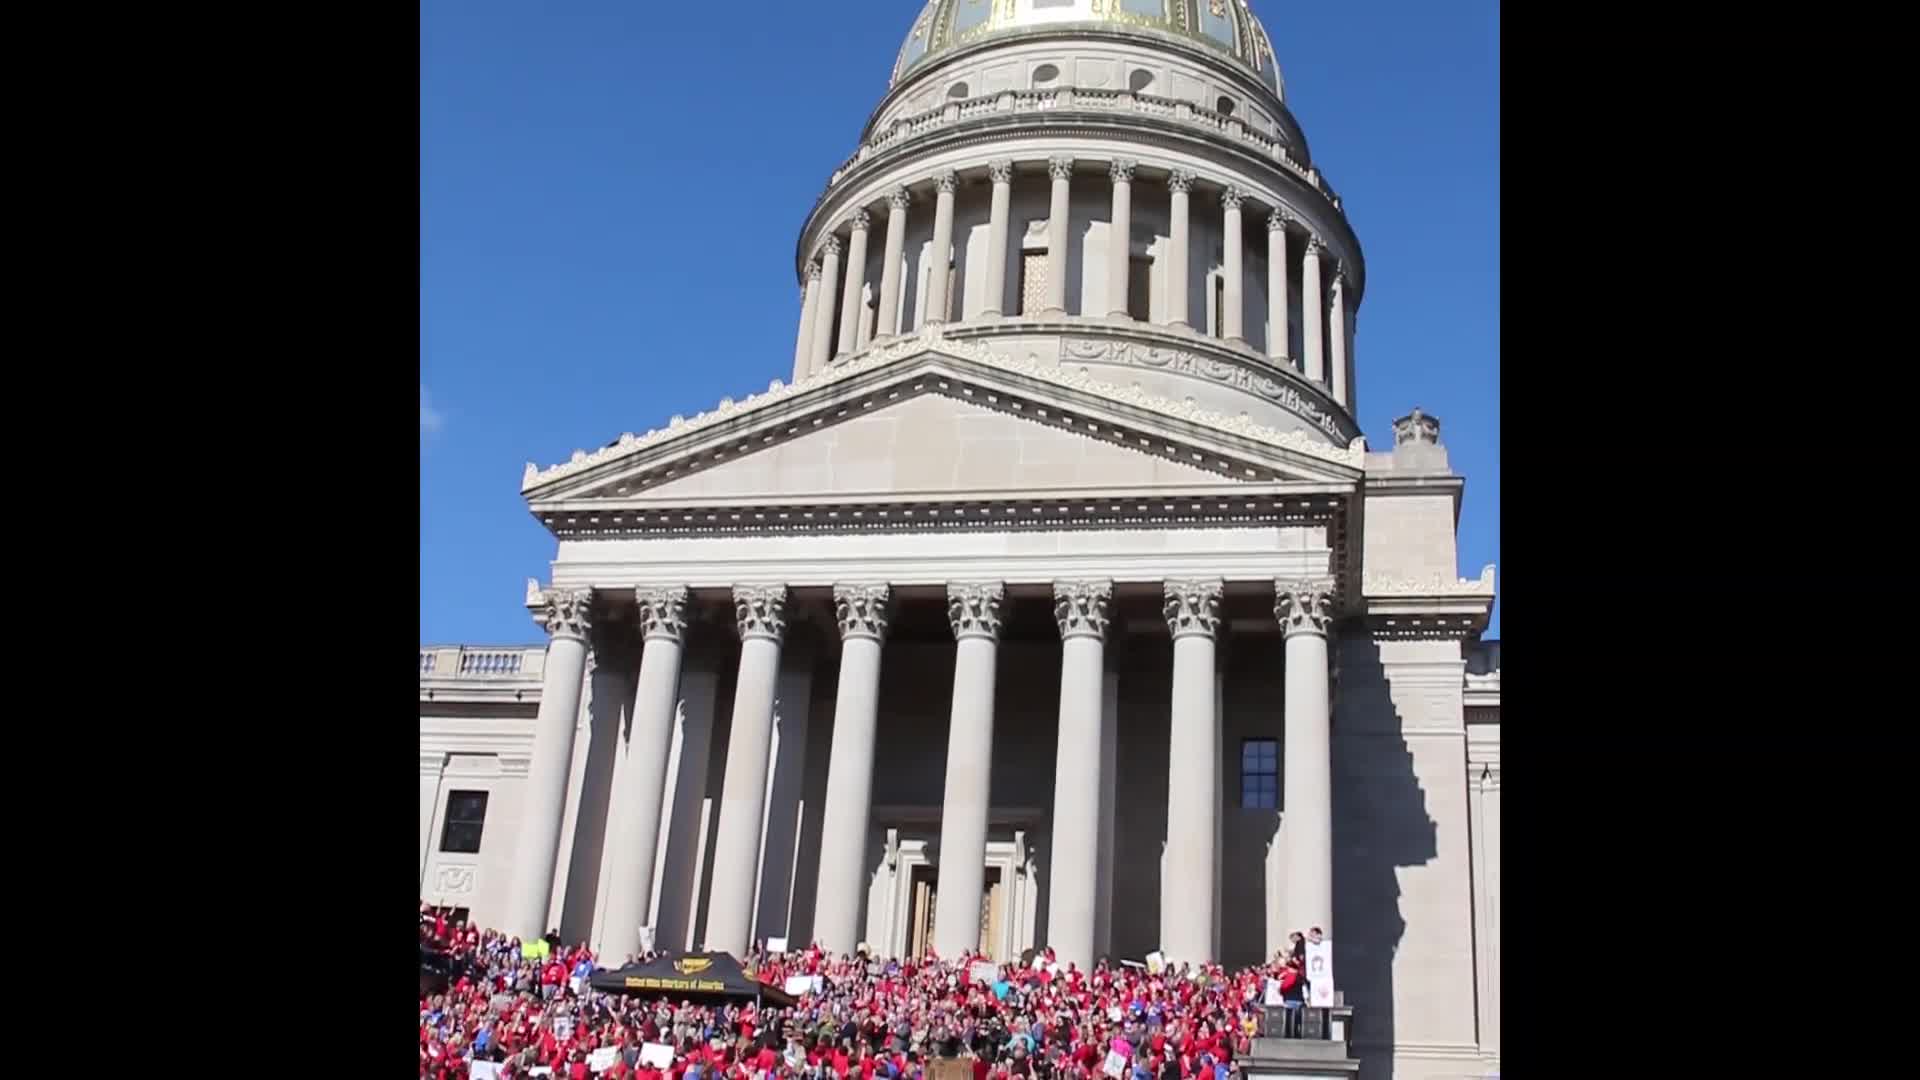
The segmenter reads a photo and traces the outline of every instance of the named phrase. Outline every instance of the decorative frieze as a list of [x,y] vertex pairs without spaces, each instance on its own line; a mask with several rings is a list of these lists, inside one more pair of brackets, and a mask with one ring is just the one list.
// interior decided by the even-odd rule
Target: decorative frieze
[[688,588],[677,587],[639,587],[635,591],[643,638],[648,640],[659,639],[678,643],[684,641],[687,626]]
[[1335,412],[1302,392],[1288,380],[1263,369],[1256,364],[1222,356],[1210,356],[1174,348],[1155,347],[1141,342],[1110,338],[1061,338],[1060,353],[1063,362],[1071,361],[1133,366],[1208,379],[1270,400],[1338,441],[1346,434]]
[[883,641],[887,634],[889,623],[890,587],[885,584],[844,584],[834,586],[836,618],[843,639],[864,638]]
[[738,632],[743,641],[758,638],[780,642],[787,627],[786,607],[788,600],[788,590],[784,584],[769,585],[743,585],[734,587],[733,594]]
[[971,637],[983,637],[997,640],[1002,627],[1001,612],[1005,589],[1001,582],[987,583],[957,583],[948,585],[949,621],[956,640]]
[[1403,577],[1369,574],[1364,577],[1363,592],[1368,596],[1376,597],[1385,596],[1490,596],[1495,592],[1496,566],[1488,563],[1477,579],[1459,578],[1445,574],[1432,575],[1425,577]]
[[1078,636],[1105,638],[1109,629],[1112,584],[1109,580],[1057,582],[1054,587],[1055,607],[1055,619],[1063,639]]
[[1315,579],[1293,582],[1276,582],[1275,615],[1283,629],[1284,636],[1289,637],[1302,633],[1326,636],[1332,625],[1334,594],[1332,581]]
[[587,641],[592,631],[592,589],[550,589],[542,592],[535,610],[535,620],[554,639],[568,638]]
[[1221,622],[1220,609],[1224,585],[1222,579],[1201,579],[1197,580],[1169,580],[1164,583],[1163,615],[1174,638],[1194,634],[1202,634],[1209,637],[1216,636]]

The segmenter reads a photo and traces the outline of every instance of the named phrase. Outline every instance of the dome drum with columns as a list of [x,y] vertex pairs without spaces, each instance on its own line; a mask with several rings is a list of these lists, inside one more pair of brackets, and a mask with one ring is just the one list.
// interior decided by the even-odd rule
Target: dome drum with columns
[[1003,960],[1040,945],[1085,968],[1100,957],[1257,962],[1316,924],[1335,942],[1339,999],[1318,1064],[1291,1069],[1258,1047],[1250,1071],[1434,1080],[1498,1071],[1498,650],[1476,650],[1494,601],[1493,569],[1462,579],[1454,532],[1464,491],[1430,414],[1409,411],[1375,452],[1356,423],[1356,321],[1366,279],[1358,240],[1286,109],[1266,33],[1241,0],[935,0],[920,11],[875,122],[802,226],[796,342],[761,389],[523,474],[522,497],[557,544],[548,582],[529,582],[525,601],[550,640],[544,651],[422,649],[421,885],[512,931],[585,938],[616,960],[641,944],[738,951],[771,937],[902,956],[980,949]]

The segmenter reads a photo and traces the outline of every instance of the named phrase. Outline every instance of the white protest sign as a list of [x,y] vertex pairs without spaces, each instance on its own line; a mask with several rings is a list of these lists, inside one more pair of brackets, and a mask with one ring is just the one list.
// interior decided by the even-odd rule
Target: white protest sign
[[1154,975],[1159,974],[1166,966],[1166,959],[1163,953],[1157,950],[1148,954],[1146,958],[1148,973]]
[[554,1017],[552,1024],[552,1028],[556,1037],[563,1041],[569,1038],[573,1032],[574,1020],[569,1014]]
[[990,961],[975,961],[969,967],[969,976],[972,981],[990,984],[996,980],[998,975],[998,965]]
[[783,954],[787,952],[788,938],[785,937],[767,938],[767,952],[775,954]]
[[1280,987],[1279,980],[1269,977],[1264,980],[1264,989],[1263,1004],[1269,1006],[1279,1006],[1283,1004],[1283,1000]]
[[788,976],[784,983],[784,990],[788,995],[798,996],[819,990],[823,980],[820,976],[802,975]]
[[1125,1056],[1115,1052],[1110,1052],[1106,1058],[1103,1067],[1103,1071],[1105,1075],[1118,1079],[1126,1074],[1128,1060]]
[[670,1044],[646,1043],[642,1047],[639,1059],[641,1063],[657,1069],[664,1070],[671,1068],[674,1058],[674,1050]]
[[471,1062],[469,1073],[470,1080],[497,1080],[501,1075],[503,1067],[501,1063],[481,1061]]
[[1309,1005],[1316,1008],[1331,1008],[1335,1003],[1335,981],[1331,941],[1323,941],[1319,943],[1307,943],[1305,963],[1309,989]]
[[530,1070],[529,1075],[537,1077],[540,1076],[551,1076],[554,1070],[549,1066],[536,1066]]
[[601,1072],[611,1067],[619,1058],[620,1052],[618,1047],[609,1046],[596,1049],[589,1054],[587,1060],[588,1069],[592,1072]]
[[653,926],[642,926],[640,930],[640,952],[649,953],[655,951],[656,931]]

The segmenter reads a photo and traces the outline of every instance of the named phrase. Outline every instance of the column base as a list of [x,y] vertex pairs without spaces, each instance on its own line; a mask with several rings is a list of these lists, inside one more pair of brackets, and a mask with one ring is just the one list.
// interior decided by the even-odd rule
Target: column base
[[1110,311],[1105,318],[1112,322],[1122,324],[1131,324],[1136,321],[1129,312],[1123,311]]
[[1042,318],[1065,318],[1068,314],[1067,310],[1063,308],[1049,306],[1042,309],[1039,313]]
[[1004,318],[1003,313],[996,310],[988,310],[980,313],[976,318],[977,321],[990,322],[1000,321]]

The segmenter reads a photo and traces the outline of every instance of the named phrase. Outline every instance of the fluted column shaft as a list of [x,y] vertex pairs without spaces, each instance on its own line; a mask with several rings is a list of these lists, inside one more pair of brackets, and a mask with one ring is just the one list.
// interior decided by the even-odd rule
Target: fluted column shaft
[[887,585],[836,586],[835,591],[836,613],[843,641],[822,828],[816,907],[813,927],[814,937],[830,954],[852,953],[863,937],[858,921],[865,884],[882,649],[887,628],[889,592]]
[[1276,614],[1285,632],[1283,792],[1283,817],[1286,842],[1282,887],[1285,914],[1294,927],[1303,930],[1317,925],[1332,936],[1332,823],[1330,717],[1328,670],[1332,596],[1328,582],[1276,583]]
[[1066,313],[1069,235],[1070,191],[1073,162],[1071,158],[1057,157],[1049,160],[1051,191],[1048,227],[1048,276],[1045,315],[1060,316]]
[[705,943],[707,949],[744,955],[750,940],[770,758],[774,705],[785,625],[786,588],[777,586],[739,586],[734,589],[736,620],[742,643],[715,844]]
[[875,340],[895,335],[898,318],[907,217],[910,196],[906,187],[896,187],[889,195],[889,214],[875,333]]
[[1348,405],[1348,375],[1346,313],[1347,272],[1343,265],[1335,274],[1329,306],[1329,320],[1328,335],[1331,351],[1329,363],[1332,397],[1343,406]]
[[514,858],[514,870],[503,929],[527,941],[548,931],[547,917],[554,884],[574,742],[584,680],[591,623],[592,590],[556,590],[542,592],[536,604],[536,618],[550,635],[531,756],[521,801],[521,826]]
[[626,767],[621,777],[624,789],[613,803],[618,816],[610,833],[614,847],[605,902],[601,955],[620,957],[640,951],[640,928],[647,919],[653,893],[667,767],[673,733],[686,626],[688,591],[685,587],[636,589],[636,600],[645,639],[636,683]]
[[939,884],[935,915],[934,944],[940,958],[952,959],[979,944],[981,907],[984,897],[984,862],[989,819],[995,680],[1003,587],[1000,583],[949,585],[949,619],[956,638],[956,659],[938,862]]
[[984,318],[1000,318],[1006,311],[1006,270],[1010,220],[1010,192],[1013,167],[1011,160],[990,162],[989,171],[992,187],[988,237]]
[[1167,834],[1160,944],[1172,960],[1196,963],[1211,960],[1217,933],[1217,831],[1219,815],[1220,732],[1215,683],[1215,649],[1223,582],[1212,580],[1166,582],[1164,613],[1174,640],[1171,705]]
[[1190,192],[1194,177],[1189,172],[1175,171],[1170,175],[1170,228],[1167,273],[1167,320],[1170,325],[1190,327],[1189,303],[1190,299],[1189,269],[1190,251]]
[[808,375],[823,370],[832,356],[834,315],[837,307],[840,272],[841,244],[838,236],[829,236],[823,248],[822,267],[819,302],[816,306],[813,339],[807,370]]
[[808,372],[813,346],[813,327],[816,320],[819,301],[819,283],[822,270],[818,263],[810,262],[806,268],[804,298],[799,331],[797,337],[792,378],[796,383],[804,378]]
[[1287,361],[1289,339],[1289,279],[1287,262],[1286,225],[1293,219],[1285,210],[1276,209],[1269,215],[1268,230],[1268,308],[1270,324],[1267,353],[1270,358],[1278,362]]
[[851,217],[851,236],[846,273],[846,286],[841,308],[841,318],[837,354],[843,355],[855,350],[860,321],[860,308],[862,304],[867,264],[870,218],[866,209],[859,209]]
[[1090,971],[1095,961],[1102,793],[1114,778],[1102,774],[1105,715],[1105,638],[1109,628],[1110,581],[1057,583],[1055,587],[1055,616],[1063,641],[1053,822],[1049,912],[1046,943],[1056,949],[1059,960]]
[[1129,283],[1131,264],[1131,182],[1136,163],[1121,159],[1112,162],[1110,169],[1112,185],[1112,204],[1108,251],[1109,316],[1129,318]]
[[955,193],[957,186],[957,172],[947,169],[938,176],[936,182],[938,191],[932,249],[929,268],[928,307],[922,324],[942,323],[948,320],[949,292],[952,276],[952,263]]
[[1325,383],[1325,357],[1322,328],[1325,310],[1325,303],[1321,280],[1321,258],[1325,249],[1317,238],[1310,238],[1307,245],[1303,262],[1303,329],[1304,375],[1309,381]]
[[1230,341],[1244,342],[1244,269],[1242,213],[1243,192],[1230,187],[1222,194],[1224,249],[1224,291],[1221,324],[1223,337]]

